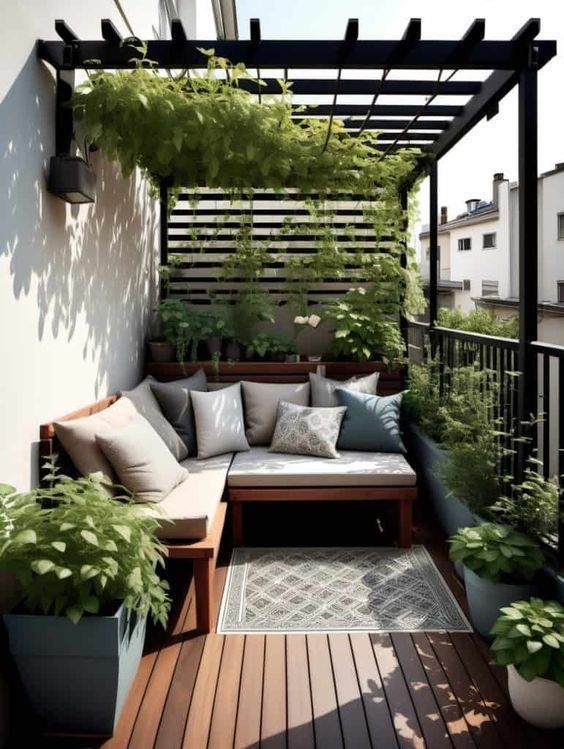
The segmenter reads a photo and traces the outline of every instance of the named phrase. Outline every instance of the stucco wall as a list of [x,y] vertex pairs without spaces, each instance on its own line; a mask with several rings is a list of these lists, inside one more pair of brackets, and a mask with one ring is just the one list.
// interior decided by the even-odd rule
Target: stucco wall
[[[45,191],[45,176],[49,158],[54,152],[54,72],[35,58],[35,42],[38,37],[54,38],[53,18],[63,16],[82,38],[100,37],[99,17],[110,17],[123,33],[127,33],[112,1],[87,4],[56,0],[21,3],[10,0],[2,3],[0,22],[0,153],[0,343],[2,350],[0,373],[0,479],[24,490],[36,482],[38,425],[137,381],[141,373],[144,332],[151,303],[157,244],[157,212],[139,175],[124,181],[117,167],[94,155],[93,162],[98,178],[96,204],[78,207],[69,205]],[[156,3],[140,3],[149,11]]]

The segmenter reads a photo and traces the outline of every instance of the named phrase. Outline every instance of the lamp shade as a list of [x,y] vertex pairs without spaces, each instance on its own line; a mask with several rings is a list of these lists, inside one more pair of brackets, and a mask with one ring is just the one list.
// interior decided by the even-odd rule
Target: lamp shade
[[82,158],[71,156],[58,156],[50,158],[50,164],[48,184],[48,190],[67,202],[74,204],[94,202],[95,196],[96,176],[87,163]]

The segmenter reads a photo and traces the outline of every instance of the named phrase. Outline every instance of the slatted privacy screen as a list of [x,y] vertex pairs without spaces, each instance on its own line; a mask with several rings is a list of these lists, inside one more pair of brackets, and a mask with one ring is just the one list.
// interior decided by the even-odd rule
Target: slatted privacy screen
[[288,261],[292,258],[314,257],[325,232],[329,230],[340,252],[346,253],[344,275],[336,278],[326,278],[309,291],[308,300],[311,304],[320,303],[334,296],[339,296],[362,281],[365,276],[360,264],[360,254],[389,252],[397,246],[390,234],[385,234],[370,221],[362,220],[366,212],[377,211],[379,225],[385,221],[387,208],[375,202],[369,202],[361,196],[348,196],[325,201],[321,206],[321,218],[312,218],[303,195],[288,192],[281,196],[269,191],[255,193],[252,202],[244,199],[233,203],[222,191],[200,190],[195,204],[188,193],[181,195],[169,217],[167,234],[169,259],[175,259],[180,265],[173,264],[168,290],[169,295],[184,298],[195,304],[205,304],[226,297],[244,286],[244,279],[223,276],[223,266],[237,249],[235,238],[241,227],[241,221],[252,221],[251,236],[253,247],[264,247],[269,255],[259,285],[277,298],[277,303],[284,304],[288,298]]

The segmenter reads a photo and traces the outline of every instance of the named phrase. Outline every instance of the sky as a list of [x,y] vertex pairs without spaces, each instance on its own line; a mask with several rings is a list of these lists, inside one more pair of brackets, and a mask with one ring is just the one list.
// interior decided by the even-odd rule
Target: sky
[[[529,17],[541,18],[541,32],[538,38],[557,39],[559,54],[539,72],[539,173],[550,170],[556,162],[564,162],[564,0],[474,0],[465,3],[455,0],[334,0],[237,0],[237,8],[240,38],[249,38],[249,18],[260,17],[262,39],[339,39],[343,37],[348,18],[359,18],[359,39],[392,39],[401,37],[410,18],[422,18],[422,39],[459,39],[476,17],[486,18],[486,39],[510,39]],[[494,172],[503,172],[509,180],[517,180],[517,90],[515,89],[501,101],[499,114],[490,121],[482,121],[438,163],[439,205],[447,205],[450,218],[464,211],[466,198],[491,199],[491,183]],[[420,198],[421,223],[428,223],[428,187],[426,181],[421,187]],[[463,79],[463,71],[454,80]]]

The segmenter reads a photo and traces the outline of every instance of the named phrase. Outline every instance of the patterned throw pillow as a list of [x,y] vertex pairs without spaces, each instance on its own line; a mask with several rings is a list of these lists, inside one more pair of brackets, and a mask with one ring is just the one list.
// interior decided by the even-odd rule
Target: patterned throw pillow
[[339,457],[336,446],[342,420],[346,411],[346,407],[324,408],[306,407],[282,401],[279,405],[276,425],[270,450],[272,452],[334,458]]

